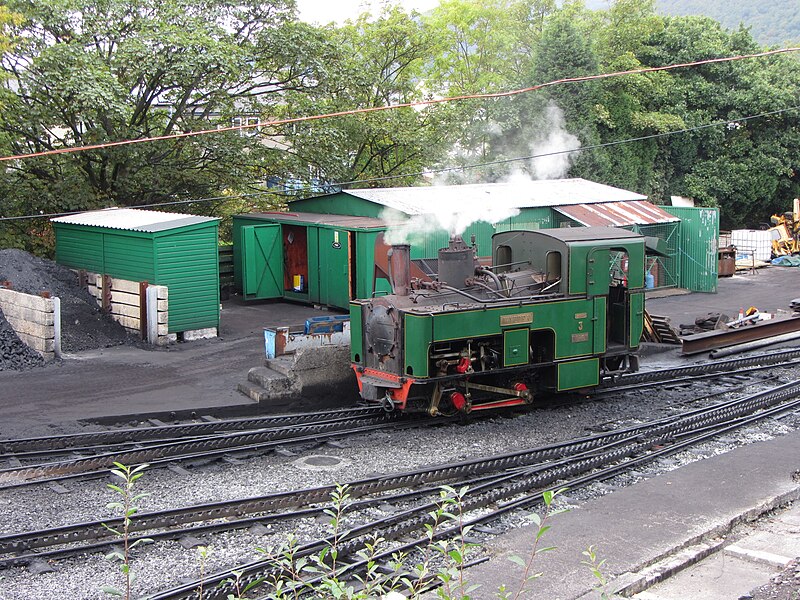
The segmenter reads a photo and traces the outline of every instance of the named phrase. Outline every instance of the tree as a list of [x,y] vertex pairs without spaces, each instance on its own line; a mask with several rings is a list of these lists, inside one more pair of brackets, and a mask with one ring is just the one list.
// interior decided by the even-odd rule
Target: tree
[[[16,45],[3,58],[7,105],[0,117],[0,130],[15,155],[61,148],[157,136],[230,125],[238,115],[257,119],[269,114],[287,91],[307,88],[315,83],[314,53],[305,51],[315,43],[312,29],[294,20],[294,0],[245,0],[233,3],[222,0],[51,0],[43,3],[9,0],[8,7],[25,19],[10,28]],[[169,201],[199,199],[247,189],[257,181],[256,173],[270,161],[270,151],[253,129],[245,133],[226,133],[13,161],[0,178],[2,215],[58,212],[121,205],[132,206]]]
[[[446,111],[435,108],[408,108],[349,115],[294,124],[285,130],[292,139],[286,154],[286,169],[294,172],[302,179],[316,177],[325,182],[347,182],[378,179],[365,185],[382,187],[410,184],[420,180],[419,173],[434,163],[449,144],[443,121]],[[294,115],[313,115],[385,107],[420,100],[425,96],[420,74],[425,61],[431,56],[435,41],[430,30],[416,14],[406,14],[401,8],[389,6],[376,19],[367,14],[339,28],[326,28],[325,69],[313,93],[294,93],[287,96],[286,108]]]

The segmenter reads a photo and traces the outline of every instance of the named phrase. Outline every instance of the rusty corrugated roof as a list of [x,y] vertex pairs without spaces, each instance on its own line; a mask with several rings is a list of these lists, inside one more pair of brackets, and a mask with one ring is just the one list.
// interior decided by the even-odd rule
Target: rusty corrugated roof
[[313,213],[293,211],[289,212],[261,212],[247,213],[243,216],[250,218],[262,219],[266,220],[332,226],[347,229],[367,229],[386,228],[386,223],[382,220],[378,218],[344,215]]
[[587,227],[604,226],[618,227],[674,222],[681,221],[678,217],[673,216],[657,206],[647,201],[641,200],[632,200],[624,202],[609,202],[589,204],[579,204],[568,206],[553,206],[554,210]]

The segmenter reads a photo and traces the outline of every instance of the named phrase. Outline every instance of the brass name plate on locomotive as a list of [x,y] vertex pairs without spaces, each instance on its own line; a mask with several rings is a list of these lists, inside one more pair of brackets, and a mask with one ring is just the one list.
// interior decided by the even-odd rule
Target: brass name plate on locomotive
[[504,315],[500,316],[500,325],[505,326],[525,324],[533,323],[533,315],[532,311],[527,313],[522,313],[511,315]]
[[575,319],[586,319],[588,316],[589,315],[585,312],[581,313],[576,313],[574,316]]
[[589,333],[583,333],[579,334],[572,334],[571,339],[572,343],[584,342],[588,341],[589,337]]

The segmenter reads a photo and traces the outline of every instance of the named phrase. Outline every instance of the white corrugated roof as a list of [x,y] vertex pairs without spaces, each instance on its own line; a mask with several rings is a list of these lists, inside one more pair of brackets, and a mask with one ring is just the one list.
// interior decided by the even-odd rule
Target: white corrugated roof
[[344,193],[376,203],[409,215],[431,214],[433,204],[439,209],[450,205],[455,212],[477,209],[488,206],[499,206],[516,209],[641,200],[647,200],[646,196],[622,189],[578,178],[551,180],[533,180],[517,183],[502,183],[415,187],[344,190]]
[[212,221],[219,221],[217,218],[175,213],[126,208],[111,208],[102,210],[93,211],[53,218],[52,222],[69,224],[100,227],[123,230],[147,232],[155,232]]

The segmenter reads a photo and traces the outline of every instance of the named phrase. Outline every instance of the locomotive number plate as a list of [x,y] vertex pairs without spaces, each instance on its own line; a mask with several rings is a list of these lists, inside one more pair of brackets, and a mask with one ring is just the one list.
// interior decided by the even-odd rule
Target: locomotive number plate
[[527,313],[522,313],[510,315],[504,315],[500,316],[500,326],[507,326],[525,324],[529,324],[533,322],[533,315],[532,311]]
[[588,315],[586,315],[588,314],[584,312],[582,313],[576,313],[574,316],[575,319],[586,319]]
[[571,339],[572,343],[575,343],[588,341],[589,337],[589,333],[583,333],[579,334],[572,334]]

